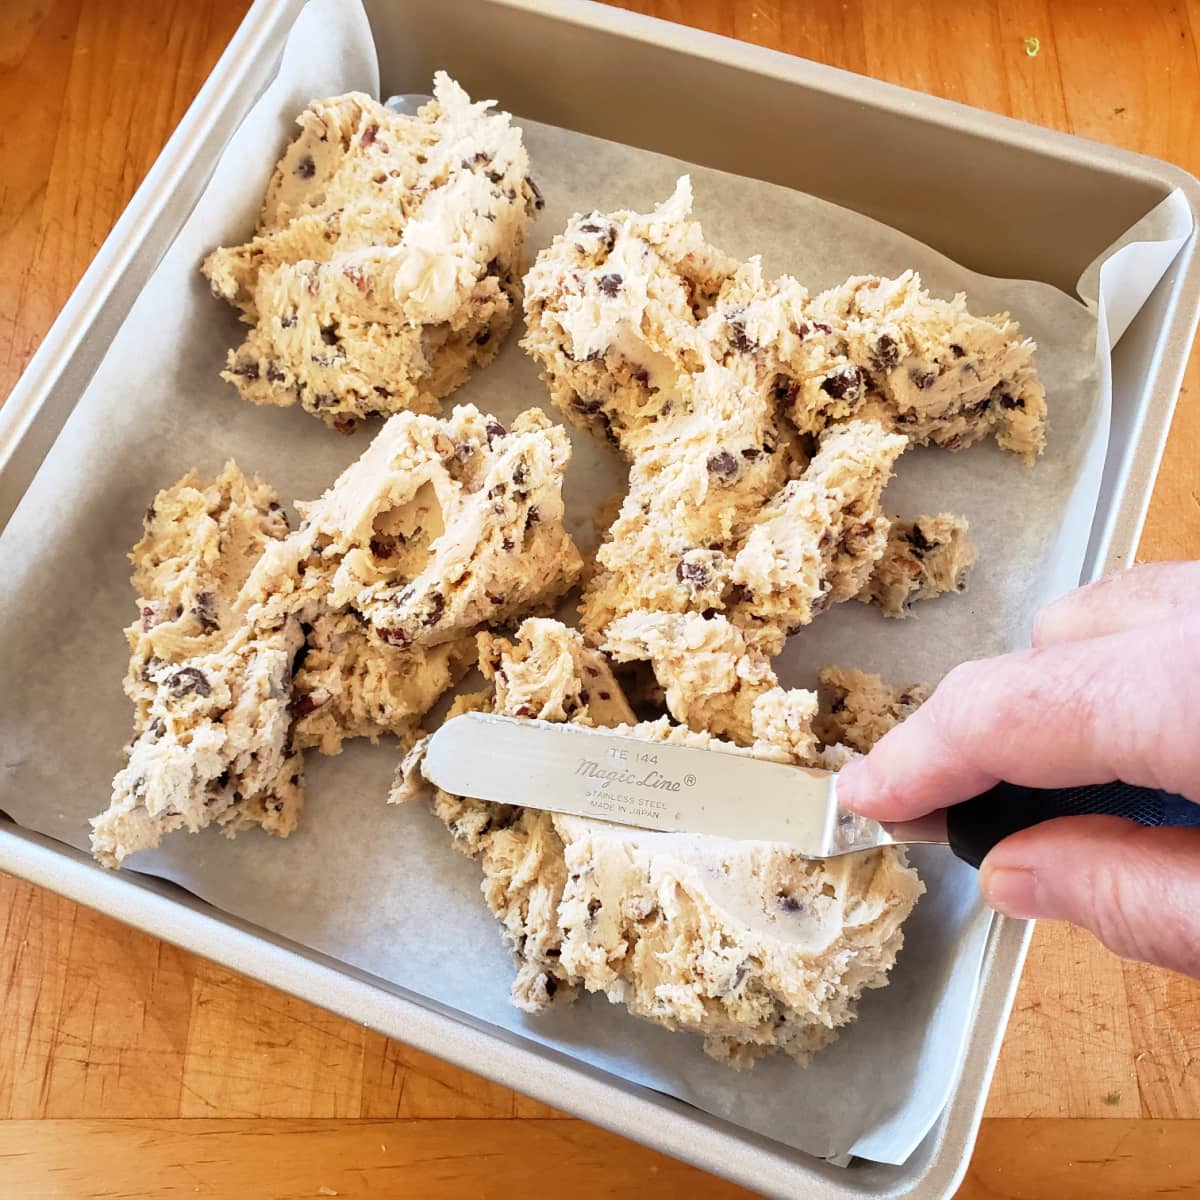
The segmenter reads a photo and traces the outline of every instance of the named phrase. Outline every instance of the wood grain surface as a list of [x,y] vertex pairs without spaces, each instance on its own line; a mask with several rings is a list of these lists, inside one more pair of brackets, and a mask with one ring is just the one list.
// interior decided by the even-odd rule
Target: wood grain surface
[[[11,878],[0,875],[0,1196],[482,1197],[563,1192],[577,1196],[730,1197],[747,1193]],[[6,394],[238,24],[247,0],[6,0],[0,7],[0,396]],[[1086,933],[1044,924],[1035,939],[962,1200],[1200,1196],[1200,984],[1107,956]],[[623,5],[1172,160],[1200,174],[1200,0],[1191,3],[959,0],[950,21],[940,0],[862,0],[822,5],[779,0],[636,0]],[[1192,360],[1141,549],[1145,559],[1200,557],[1200,407]],[[1025,37],[1041,42],[1036,58],[1025,53]]]

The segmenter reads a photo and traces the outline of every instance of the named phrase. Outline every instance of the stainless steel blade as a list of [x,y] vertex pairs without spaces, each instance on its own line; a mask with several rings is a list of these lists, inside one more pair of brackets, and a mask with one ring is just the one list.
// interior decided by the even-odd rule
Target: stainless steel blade
[[424,763],[425,775],[445,791],[474,798],[596,818],[659,832],[690,832],[737,839],[786,843],[808,857],[823,858],[898,841],[879,823],[837,810],[835,774],[731,753],[651,741],[580,726],[470,712],[445,723],[430,739]]

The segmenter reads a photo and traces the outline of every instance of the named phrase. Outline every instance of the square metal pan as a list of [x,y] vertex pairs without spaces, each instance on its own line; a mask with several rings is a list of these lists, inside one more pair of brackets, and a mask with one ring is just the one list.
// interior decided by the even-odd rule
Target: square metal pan
[[[448,69],[475,95],[495,96],[520,115],[808,191],[888,222],[979,271],[1044,280],[1070,291],[1083,267],[1175,187],[1200,211],[1200,183],[1173,165],[964,107],[767,50],[580,0],[365,0],[380,54],[384,94],[423,91],[436,67]],[[812,1198],[950,1196],[965,1172],[1027,947],[1030,926],[998,919],[991,932],[963,1070],[944,1112],[914,1155],[902,1167],[860,1163],[842,1170],[449,1009],[220,912],[173,885],[134,873],[106,873],[77,851],[0,818],[0,868],[570,1112],[767,1194]],[[275,70],[286,35],[304,0],[258,0],[0,411],[0,523],[8,520],[105,352],[125,312],[191,210],[229,137]],[[1200,269],[1192,237],[1114,353],[1112,437],[1085,576],[1090,577],[1132,561],[1200,310]]]

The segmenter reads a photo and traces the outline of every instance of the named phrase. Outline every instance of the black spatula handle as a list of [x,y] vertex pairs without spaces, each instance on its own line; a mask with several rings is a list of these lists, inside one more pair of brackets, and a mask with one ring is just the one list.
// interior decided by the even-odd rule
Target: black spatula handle
[[992,847],[1011,834],[1054,818],[1084,815],[1109,815],[1124,818],[1145,826],[1200,827],[1200,804],[1166,791],[1130,785],[1117,781],[1105,784],[1056,789],[1037,789],[1002,782],[988,792],[947,810],[947,832],[951,848],[958,857],[977,867]]

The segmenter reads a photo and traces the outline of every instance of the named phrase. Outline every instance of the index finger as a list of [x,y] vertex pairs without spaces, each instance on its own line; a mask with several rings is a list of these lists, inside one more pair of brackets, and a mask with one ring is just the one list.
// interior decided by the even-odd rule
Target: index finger
[[1047,647],[965,664],[951,672],[916,713],[891,731],[865,757],[846,765],[838,780],[839,801],[862,814],[882,820],[907,820],[983,793],[1000,780],[1035,787],[1060,787],[1118,779],[1200,798],[1200,753],[1194,733],[1195,714],[1185,698],[1200,695],[1200,620],[1188,619],[1164,626]]

